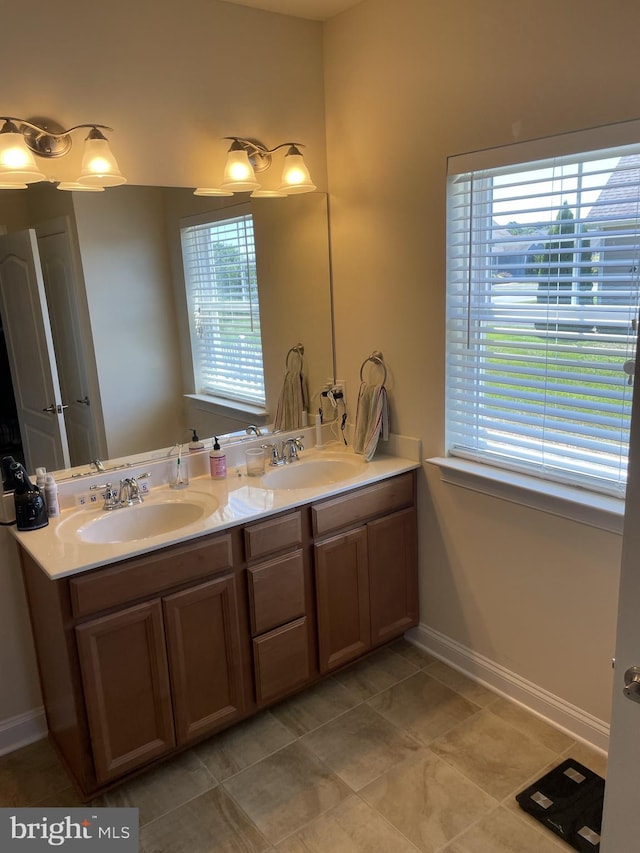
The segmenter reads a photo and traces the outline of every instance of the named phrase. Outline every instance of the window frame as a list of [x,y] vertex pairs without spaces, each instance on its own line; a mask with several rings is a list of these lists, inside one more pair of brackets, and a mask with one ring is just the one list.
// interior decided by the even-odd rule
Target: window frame
[[[556,481],[569,487],[576,486],[596,493],[600,491],[616,499],[624,496],[624,485],[612,488],[610,482],[600,486],[594,481],[551,474],[525,464],[520,466],[511,459],[501,460],[476,451],[466,452],[452,445],[450,422],[450,379],[451,375],[450,354],[450,291],[451,287],[450,244],[452,237],[450,215],[450,184],[471,173],[500,168],[516,173],[529,164],[544,161],[555,162],[564,157],[574,158],[578,155],[637,145],[640,138],[640,121],[633,121],[557,136],[544,138],[456,156],[448,158],[447,215],[447,353],[446,452],[448,458],[457,457],[462,465],[468,459],[470,470],[480,465],[487,466],[487,470],[504,468],[504,474],[507,479],[513,474],[522,474],[546,481]],[[479,222],[472,225],[483,228]],[[444,466],[444,460],[440,459],[438,463]]]
[[[266,404],[264,352],[260,325],[259,286],[255,254],[255,223],[250,203],[242,203],[180,218],[178,239],[180,248],[184,287],[184,293],[188,330],[189,366],[193,392],[190,396],[218,407],[250,412],[256,415],[264,413]],[[251,294],[255,289],[256,309],[249,308],[251,318],[258,323],[258,346],[250,347],[254,359],[259,352],[260,368],[252,372],[251,376],[261,393],[244,393],[242,388],[238,394],[228,387],[209,385],[202,379],[203,367],[207,370],[207,363],[201,362],[200,343],[194,307],[194,293],[188,260],[186,256],[184,234],[188,229],[247,218],[251,218],[253,235],[249,277],[255,281],[255,287],[250,283]],[[214,370],[212,362],[208,368]]]

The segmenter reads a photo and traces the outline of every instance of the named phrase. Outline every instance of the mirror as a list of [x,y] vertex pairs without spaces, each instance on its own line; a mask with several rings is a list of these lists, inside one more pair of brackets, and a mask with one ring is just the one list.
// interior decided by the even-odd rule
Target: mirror
[[[314,192],[282,199],[249,199],[254,220],[267,405],[265,413],[212,402],[193,395],[179,232],[181,218],[249,201],[246,195],[223,198],[196,198],[190,189],[124,186],[97,193],[64,193],[49,185],[37,184],[24,191],[0,191],[0,232],[36,228],[52,324],[68,434],[77,441],[70,465],[86,465],[92,458],[117,458],[189,441],[188,427],[194,427],[202,437],[242,430],[250,423],[272,423],[289,348],[300,342],[305,346],[305,370],[312,399],[334,375],[327,195]],[[55,309],[55,290],[63,291],[62,309]],[[68,246],[69,256],[62,261],[61,242]],[[30,468],[43,462],[27,459]],[[64,354],[64,343],[74,345]]]

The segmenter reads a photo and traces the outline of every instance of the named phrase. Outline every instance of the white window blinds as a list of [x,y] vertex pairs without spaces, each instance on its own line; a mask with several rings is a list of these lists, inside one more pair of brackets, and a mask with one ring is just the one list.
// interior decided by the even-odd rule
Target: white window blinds
[[536,161],[461,172],[450,162],[448,182],[447,313],[447,452],[620,496],[625,490],[636,332],[640,273],[640,145]]
[[253,217],[249,214],[192,225],[181,229],[183,258],[190,322],[196,392],[252,404],[265,405],[265,395],[253,224]]

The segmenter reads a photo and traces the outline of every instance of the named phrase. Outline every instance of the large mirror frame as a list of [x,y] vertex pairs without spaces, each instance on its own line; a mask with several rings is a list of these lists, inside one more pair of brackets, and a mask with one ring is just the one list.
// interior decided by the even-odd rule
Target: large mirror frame
[[[250,200],[254,222],[267,403],[264,412],[198,396],[193,385],[179,231],[182,218],[247,203],[247,194],[226,198],[196,198],[190,189],[124,186],[97,193],[64,193],[49,185],[33,185],[26,191],[0,191],[0,233],[35,228],[56,355],[66,430],[76,443],[69,462],[62,465],[49,462],[49,469],[88,465],[91,459],[117,459],[188,441],[188,427],[194,427],[202,437],[244,430],[247,424],[272,422],[289,348],[301,341],[305,348],[305,371],[315,412],[319,391],[335,376],[327,196],[321,192],[283,198]],[[26,458],[30,470],[44,460]]]

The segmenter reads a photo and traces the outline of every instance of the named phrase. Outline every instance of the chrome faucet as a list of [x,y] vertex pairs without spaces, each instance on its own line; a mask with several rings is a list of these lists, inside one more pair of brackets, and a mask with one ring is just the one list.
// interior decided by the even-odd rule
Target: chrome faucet
[[245,431],[247,435],[250,435],[261,436],[261,432],[259,428],[255,425],[251,424],[251,425],[247,426]]
[[108,511],[116,509],[119,505],[117,492],[113,488],[112,483],[107,483],[103,484],[94,484],[89,487],[91,491],[104,489],[105,490],[102,494],[103,500],[104,498],[103,510]]
[[111,483],[97,484],[90,486],[90,490],[105,490],[102,495],[104,499],[103,510],[109,511],[143,502],[143,497],[139,487],[138,480],[150,477],[150,472],[146,472],[136,477],[125,478],[120,480],[118,492],[114,489]]
[[293,437],[289,438],[284,442],[282,454],[285,458],[285,461],[290,463],[298,460],[298,450],[304,450],[304,446],[302,443],[302,436],[298,437]]
[[260,445],[265,449],[270,451],[270,466],[279,466],[297,461],[298,457],[298,451],[304,449],[302,442],[302,436],[287,439],[279,443],[275,442],[270,444],[266,444]]
[[102,462],[99,458],[95,458],[90,461],[89,466],[95,466],[96,470],[100,472],[104,472],[105,468]]

